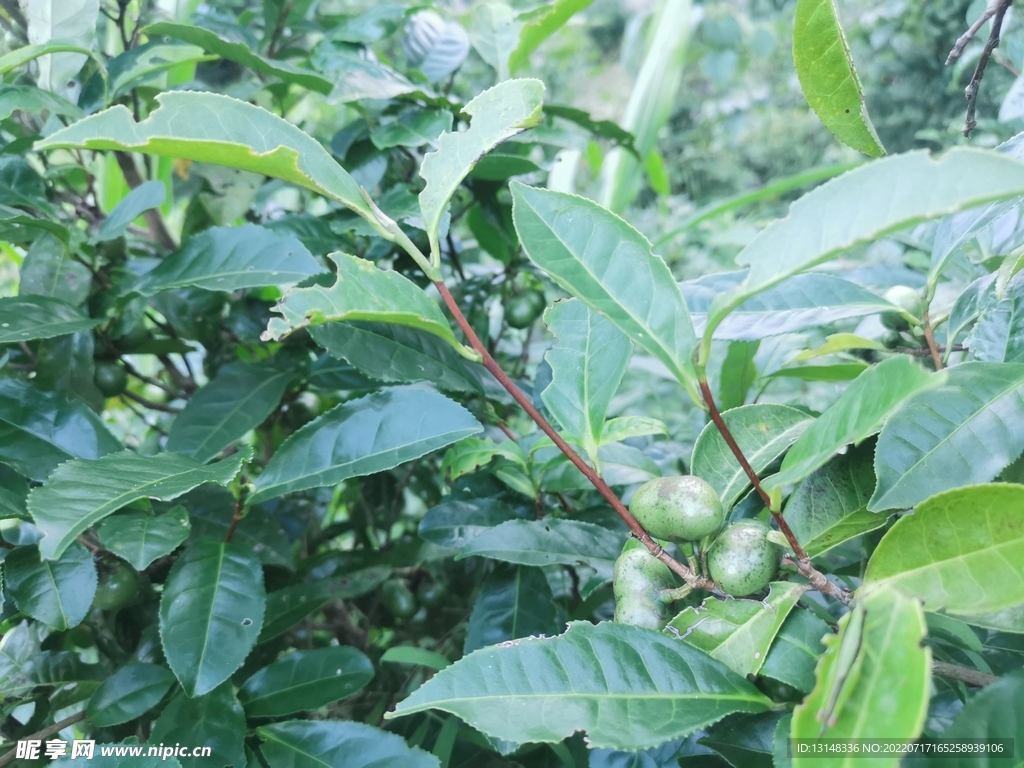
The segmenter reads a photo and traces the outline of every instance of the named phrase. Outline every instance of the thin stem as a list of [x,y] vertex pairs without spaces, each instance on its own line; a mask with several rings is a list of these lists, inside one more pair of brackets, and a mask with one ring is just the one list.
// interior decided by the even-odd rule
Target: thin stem
[[[85,719],[88,713],[84,710],[63,720],[26,737],[22,740],[29,740],[42,741],[68,727]],[[15,744],[11,743],[11,750],[0,758],[0,767],[10,764],[16,759],[16,753]]]
[[180,413],[180,409],[164,404],[151,401],[126,389],[121,395],[131,400],[146,408],[174,414]]
[[964,91],[968,103],[965,123],[961,133],[967,138],[976,126],[975,116],[979,89],[986,67],[993,52],[998,46],[1000,42],[1001,27],[1005,15],[1014,0],[993,0],[986,12],[992,11],[992,26],[989,37],[984,47],[970,82]]
[[948,65],[956,61],[963,53],[967,45],[975,36],[981,28],[995,13],[997,7],[1005,0],[991,0],[988,6],[979,17],[957,40],[944,63]]
[[938,676],[966,683],[973,686],[982,687],[996,682],[1001,678],[966,667],[939,661],[932,661],[932,673]]
[[942,359],[939,348],[936,344],[930,318],[928,311],[925,311],[923,318],[924,324],[923,329],[929,352],[937,371],[943,369]]
[[230,523],[223,542],[229,544],[243,516],[242,513],[245,495],[244,492],[240,492],[235,504],[233,517]]
[[664,563],[692,587],[717,592],[713,581],[699,576],[667,554],[662,547],[655,542],[619,499],[605,481],[572,449],[496,362],[470,325],[444,282],[439,280],[434,283],[449,310],[475,351],[481,355],[483,365],[497,380],[562,452],[584,475],[652,554]]

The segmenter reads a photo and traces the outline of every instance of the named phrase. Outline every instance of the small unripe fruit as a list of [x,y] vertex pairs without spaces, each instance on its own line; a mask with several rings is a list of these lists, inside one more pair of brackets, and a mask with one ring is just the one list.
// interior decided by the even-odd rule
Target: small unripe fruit
[[114,397],[123,393],[127,386],[127,373],[123,367],[114,363],[98,363],[95,367],[94,382],[99,391],[106,397]]
[[98,586],[93,601],[93,607],[103,610],[116,610],[127,605],[137,591],[137,581],[133,568],[119,561],[115,561],[110,565],[100,569]]
[[660,629],[668,619],[668,605],[661,599],[660,590],[671,588],[673,582],[671,572],[666,565],[650,554],[647,548],[632,538],[625,546],[615,564],[613,578],[613,592],[615,599],[615,622],[655,629]]
[[400,619],[407,619],[413,616],[418,609],[416,598],[401,579],[394,579],[384,583],[381,588],[381,601],[392,615]]
[[887,330],[883,335],[881,341],[884,346],[888,349],[895,349],[903,345],[903,338],[899,331],[893,330]]
[[[918,319],[922,317],[925,309],[922,299],[917,291],[907,286],[898,285],[889,289],[883,295],[883,299],[896,306]],[[900,331],[910,330],[910,324],[902,314],[892,311],[881,313],[880,320],[883,326],[891,330]]]
[[708,483],[696,476],[672,476],[658,478],[648,481],[635,492],[630,503],[630,512],[653,537],[679,542],[684,541],[697,541],[718,531],[724,522],[724,510],[718,495]]
[[780,555],[779,548],[767,539],[769,528],[757,521],[745,520],[727,526],[708,551],[707,562],[709,574],[720,589],[733,596],[745,596],[759,592],[767,586],[777,571]]
[[521,329],[529,327],[542,313],[546,305],[546,300],[544,294],[538,290],[530,289],[515,295],[508,299],[505,309],[505,321],[512,328]]

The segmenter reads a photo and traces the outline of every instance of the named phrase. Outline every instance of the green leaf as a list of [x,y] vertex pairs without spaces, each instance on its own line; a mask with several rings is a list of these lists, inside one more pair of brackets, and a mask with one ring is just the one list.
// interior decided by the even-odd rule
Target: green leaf
[[6,465],[0,464],[0,519],[11,518],[30,520],[26,505],[26,499],[28,492],[28,484],[25,478]]
[[286,389],[296,376],[296,370],[285,362],[274,359],[265,362],[249,363],[237,361],[221,368],[215,378],[195,393],[176,417],[168,434],[166,450],[190,456],[200,462],[205,462],[215,457],[226,447],[260,425],[277,407]]
[[709,747],[723,757],[732,765],[747,768],[783,768],[774,764],[772,754],[776,729],[783,716],[783,712],[769,712],[753,715],[739,715],[713,728],[709,734],[696,741],[699,746]]
[[511,7],[505,3],[487,2],[476,6],[473,10],[471,26],[469,32],[471,43],[485,62],[496,70],[498,82],[506,80],[510,77],[509,58],[518,45],[522,24],[517,21]]
[[396,663],[412,665],[425,666],[435,671],[439,671],[451,665],[450,661],[440,653],[426,649],[413,646],[392,646],[380,658],[380,662]]
[[5,586],[22,612],[58,631],[64,631],[81,623],[90,608],[98,583],[96,569],[89,551],[80,544],[72,542],[57,560],[42,560],[37,547],[19,547],[9,554],[4,561]]
[[[150,42],[131,48],[113,58],[108,64],[109,96],[101,99],[98,93],[95,100],[81,99],[82,104],[91,112],[128,93],[138,86],[160,74],[184,64],[193,64],[212,60],[218,57],[205,55],[201,47],[191,45],[151,40]],[[86,92],[91,91],[87,85]]]
[[435,145],[440,135],[446,131],[451,131],[453,122],[452,112],[444,109],[432,110],[415,109],[402,112],[393,122],[373,128],[370,134],[371,142],[379,149],[388,149],[396,146],[416,148],[426,145]]
[[524,565],[578,564],[583,562],[608,575],[622,548],[622,535],[592,523],[561,519],[512,520],[482,532],[467,543],[458,557],[479,556]]
[[821,639],[832,632],[824,621],[808,610],[798,608],[792,612],[783,624],[770,648],[759,674],[782,682],[806,693],[813,689],[815,682],[815,667],[825,648]]
[[719,407],[723,412],[744,405],[750,389],[758,377],[758,372],[754,359],[760,345],[760,341],[745,342],[730,342],[720,375]]
[[305,70],[281,61],[271,61],[255,54],[248,45],[241,42],[231,42],[221,38],[213,32],[198,26],[168,22],[157,22],[144,28],[142,32],[151,38],[165,36],[198,46],[206,51],[237,63],[259,73],[275,77],[287,83],[292,83],[316,92],[324,94],[329,94],[335,85],[332,81],[310,70]]
[[266,602],[261,565],[253,556],[241,547],[206,538],[194,543],[176,561],[169,574],[160,602],[160,631],[163,648],[169,665],[189,697],[200,696],[214,690],[242,664],[260,634]]
[[[294,570],[295,564],[290,541],[279,520],[271,515],[261,507],[249,507],[235,528],[232,541],[248,551],[252,552],[262,564]],[[208,485],[186,495],[180,500],[190,511],[192,528],[189,541],[196,541],[205,536],[224,540],[231,525],[236,502],[232,494],[222,488]]]
[[183,506],[177,505],[164,514],[156,516],[139,512],[115,515],[106,519],[96,528],[101,544],[109,551],[124,559],[140,572],[157,558],[172,553],[189,535],[191,527],[187,511]]
[[531,18],[523,27],[519,34],[518,42],[508,61],[509,69],[513,71],[528,65],[530,54],[542,43],[565,24],[571,17],[591,4],[594,0],[555,0],[538,15]]
[[343,765],[347,768],[374,768],[391,765],[403,768],[441,768],[436,757],[417,748],[410,748],[400,736],[380,730],[366,724],[348,721],[323,720],[319,721],[289,721],[258,727],[256,732],[263,741],[260,748],[268,763],[276,768],[313,768]]
[[147,458],[126,450],[93,461],[78,459],[60,465],[43,486],[35,488],[29,493],[27,505],[36,525],[43,533],[39,550],[46,559],[57,559],[78,535],[107,516],[138,499],[153,498],[165,501],[171,500],[205,483],[228,484],[238,473],[249,454],[242,452],[215,464],[204,467],[192,459],[172,453],[160,453]]
[[1018,278],[1009,282],[1003,295],[997,302],[983,310],[966,344],[978,360],[993,362],[1024,362],[1024,279]]
[[[762,472],[781,456],[815,421],[804,412],[788,406],[772,404],[751,404],[722,413],[723,418],[754,471]],[[709,423],[702,431],[694,445],[690,466],[691,473],[707,481],[718,493],[726,510],[730,509],[750,485],[748,478],[714,424]]]
[[52,338],[91,329],[102,322],[102,318],[91,318],[84,315],[76,308],[59,299],[31,295],[25,296],[0,298],[0,344],[10,344],[39,339]]
[[37,142],[36,150],[67,148],[102,150],[119,150],[174,157],[246,170],[285,180],[335,200],[356,212],[379,231],[381,227],[351,176],[337,164],[320,144],[293,125],[265,110],[242,101],[218,94],[169,90],[156,96],[159,107],[137,124],[130,110],[120,105],[88,117]]
[[945,373],[931,374],[907,357],[897,356],[884,361],[859,375],[843,393],[814,423],[797,441],[784,459],[779,473],[765,481],[765,488],[770,489],[797,482],[828,462],[835,453],[850,443],[859,443],[879,430],[886,419],[915,393],[921,392],[924,397],[932,397],[935,388],[945,380]]
[[88,296],[91,286],[91,273],[85,265],[73,259],[63,243],[55,236],[47,232],[35,240],[25,256],[20,269],[19,296],[35,295],[59,299],[76,306],[82,303]]
[[[717,661],[691,647],[658,632],[607,622],[596,625],[573,621],[564,635],[545,639],[527,639],[476,651],[439,673],[401,702],[389,717],[398,717],[436,708],[453,714],[487,735],[516,742],[558,742],[580,729],[586,731],[590,746],[637,750],[691,733],[733,712],[763,712],[771,703],[749,683]],[[503,670],[499,677],[492,673],[495,668]]]
[[464,655],[483,647],[534,635],[552,635],[560,630],[551,588],[542,569],[531,567],[498,565],[485,579],[474,603],[470,617],[463,651]]
[[873,157],[881,157],[885,152],[868,115],[862,87],[853,63],[853,59],[838,17],[838,11],[834,0],[797,0],[793,38],[793,57],[801,87],[809,105],[838,140],[850,147]]
[[318,581],[310,584],[298,584],[268,593],[266,601],[265,622],[257,642],[262,643],[281,635],[297,623],[322,607],[332,596],[329,582]]
[[879,437],[875,461],[878,483],[868,507],[872,511],[909,508],[941,491],[956,487],[989,481],[1020,455],[1024,445],[1024,364],[969,362],[948,369],[948,377],[942,386],[917,393],[890,416]]
[[517,464],[524,472],[528,472],[525,456],[517,444],[509,439],[499,444],[489,438],[468,437],[458,442],[446,452],[441,465],[441,476],[453,481],[488,464],[496,457]]
[[404,383],[430,381],[441,391],[483,394],[494,388],[489,383],[490,374],[481,366],[470,361],[448,343],[433,334],[410,327],[378,323],[330,323],[310,327],[310,335],[333,356],[346,360],[365,375],[378,381]]
[[[956,147],[935,160],[922,150],[894,156],[861,166],[811,191],[793,204],[787,217],[775,221],[760,233],[737,255],[737,264],[751,265],[747,278],[735,289],[714,299],[710,310],[701,353],[702,362],[707,358],[711,336],[724,317],[750,297],[858,245],[896,230],[991,201],[1014,197],[1024,193],[1024,165],[992,151]],[[915,193],[923,188],[930,191],[926,197]]]
[[687,608],[670,621],[666,631],[723,663],[732,670],[742,676],[754,675],[760,670],[774,639],[790,612],[796,605],[805,588],[799,585],[782,582],[772,582],[768,596],[764,601],[752,600],[735,600],[721,601],[715,598],[706,598],[700,606]]
[[346,479],[383,471],[394,467],[481,431],[479,423],[461,406],[437,393],[424,390],[384,390],[340,405],[299,429],[282,444],[255,483],[256,491],[249,501],[255,503],[302,489],[336,484]]
[[126,233],[130,224],[145,212],[163,205],[166,197],[167,191],[163,183],[159,181],[147,181],[128,193],[109,214],[102,224],[97,234],[97,241],[108,241],[117,239]]
[[534,188],[513,181],[511,186],[516,231],[530,259],[549,274],[560,286],[612,322],[629,337],[664,363],[689,392],[696,403],[701,403],[691,358],[695,337],[689,314],[678,285],[664,261],[651,253],[651,245],[644,236],[620,218],[590,201],[573,195]]
[[107,727],[128,722],[144,714],[157,705],[175,682],[174,674],[164,667],[148,663],[132,663],[123,667],[105,680],[91,697],[87,706],[89,723],[98,727]]
[[420,522],[418,531],[421,538],[436,545],[452,548],[462,548],[471,540],[485,531],[518,517],[514,509],[499,499],[477,498],[469,500],[450,499],[445,501],[429,510]]
[[544,322],[557,340],[544,356],[552,371],[552,382],[541,392],[541,399],[568,437],[581,446],[595,465],[608,409],[622,379],[632,353],[632,345],[627,337],[613,324],[578,299],[558,302],[544,312]]
[[180,691],[175,695],[154,724],[148,740],[150,744],[188,744],[212,747],[212,754],[204,757],[178,757],[183,768],[208,768],[212,765],[245,766],[244,744],[245,730],[245,716],[230,683],[226,682],[210,693],[192,698]]
[[312,711],[350,695],[364,687],[374,676],[373,664],[363,653],[351,647],[331,647],[286,654],[250,677],[241,688],[238,695],[248,717],[276,717],[302,711]]
[[835,457],[805,478],[789,498],[784,510],[784,516],[799,541],[810,557],[815,557],[848,540],[884,526],[887,518],[867,511],[867,503],[875,486],[872,451],[870,446],[862,446]]
[[635,157],[639,157],[634,145],[635,137],[613,120],[597,120],[589,113],[584,110],[564,105],[545,104],[543,110],[546,115],[570,121],[585,129],[593,135],[610,141],[615,145],[623,147]]
[[987,614],[1024,602],[1024,519],[1019,513],[1024,507],[1024,486],[1013,484],[988,484],[954,489],[934,496],[916,506],[915,514],[902,517],[884,536],[869,561],[864,580],[872,589],[891,586],[922,600],[929,611],[943,610],[954,615]]
[[641,416],[617,417],[606,421],[601,434],[601,441],[602,445],[620,441],[633,437],[652,435],[669,435],[668,427],[660,420]]
[[[50,39],[42,43],[20,47],[0,57],[0,74],[4,74],[33,60],[56,53],[74,53],[93,58],[97,63],[101,73],[106,74],[101,57],[87,47],[81,46],[83,41],[62,37],[58,39]],[[49,87],[49,64],[46,64],[46,75],[42,71],[38,80],[42,87]],[[88,13],[72,14],[71,22],[75,23],[74,17],[78,15],[78,27],[83,21],[88,24]],[[62,72],[56,79],[57,83],[62,86],[65,79]],[[81,67],[80,63],[74,71],[67,73],[67,77],[73,77]],[[53,38],[52,31],[44,37]],[[78,61],[84,62],[85,58]]]
[[[1024,742],[1024,720],[1019,716],[1024,709],[1024,673],[1017,671],[985,687],[969,698],[950,726],[941,734],[943,739],[968,740],[977,739],[981,740],[1012,739],[1016,751],[1013,757],[1019,761],[1019,745]],[[996,766],[1003,762],[995,752],[984,756],[980,754],[968,755],[952,755],[939,760],[936,755],[928,765],[932,768],[939,765],[951,768],[980,768],[984,766]],[[1004,752],[1004,758],[1010,756]]]
[[[816,687],[794,711],[790,738],[817,739],[823,735],[831,739],[864,738],[913,740],[920,735],[927,711],[931,678],[931,650],[920,645],[926,634],[924,615],[918,602],[894,590],[884,589],[861,599],[864,613],[863,630],[856,651],[855,673],[843,675],[837,660],[853,611],[840,619],[840,635],[825,637],[828,649],[819,662]],[[826,711],[838,690],[839,702],[832,710],[835,724],[818,721],[819,712]],[[860,755],[830,758],[836,767],[861,765]],[[899,761],[898,755],[882,756],[875,763],[895,768]],[[793,755],[794,768],[816,765],[816,760]]]
[[143,276],[132,289],[147,297],[164,291],[187,287],[197,287],[215,291],[234,291],[239,289],[272,285],[277,286],[299,282],[310,276],[324,271],[306,248],[293,235],[276,233],[254,224],[244,224],[236,227],[213,227],[191,237],[183,247],[164,259],[152,270]]
[[1024,632],[1024,603],[992,613],[974,615],[963,617],[965,621],[975,627],[980,627],[1004,632],[1020,634]]
[[402,325],[435,334],[468,359],[479,360],[479,355],[459,342],[437,304],[417,285],[396,271],[379,269],[373,262],[342,253],[333,253],[328,256],[337,266],[337,279],[331,287],[317,286],[291,289],[274,308],[283,318],[271,318],[267,330],[261,337],[264,341],[279,340],[300,328],[340,321],[369,321]]
[[542,120],[543,82],[532,79],[506,80],[481,93],[465,105],[462,112],[473,119],[468,130],[457,133],[445,133],[439,138],[437,150],[424,156],[419,173],[426,183],[419,197],[422,216],[430,242],[432,259],[437,262],[440,257],[438,238],[443,213],[454,192],[483,155],[505,140],[538,124]]
[[70,402],[57,394],[40,391],[27,382],[8,378],[0,378],[0,459],[22,474],[35,481],[43,481],[58,464],[72,458],[94,459],[120,449],[121,445],[109,432],[99,417],[81,401]]
[[30,85],[21,85],[5,84],[0,86],[0,120],[7,120],[16,110],[33,114],[40,114],[45,111],[53,115],[78,119],[83,116],[82,110],[77,106],[58,94]]

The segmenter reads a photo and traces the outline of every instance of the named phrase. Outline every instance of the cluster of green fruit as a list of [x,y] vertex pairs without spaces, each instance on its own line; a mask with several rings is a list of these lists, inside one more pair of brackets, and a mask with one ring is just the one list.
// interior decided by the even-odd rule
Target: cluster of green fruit
[[[674,476],[652,479],[636,491],[630,503],[630,511],[647,532],[659,540],[676,542],[692,549],[694,542],[700,543],[707,574],[724,593],[739,597],[757,593],[765,589],[777,571],[780,555],[779,548],[768,539],[769,528],[756,520],[743,520],[723,527],[725,514],[720,498],[709,484],[696,476]],[[674,578],[668,567],[654,556],[636,539],[629,539],[614,566],[615,621],[656,629],[662,627],[669,617],[669,604],[673,599]]]
[[[882,297],[902,311],[885,311],[880,316],[880,321],[887,330],[881,339],[883,344],[888,350],[909,345],[920,346],[924,337],[922,319],[926,308],[920,294],[908,286],[898,285],[888,289]],[[909,339],[904,338],[905,333],[911,334]],[[913,320],[908,321],[908,314]]]

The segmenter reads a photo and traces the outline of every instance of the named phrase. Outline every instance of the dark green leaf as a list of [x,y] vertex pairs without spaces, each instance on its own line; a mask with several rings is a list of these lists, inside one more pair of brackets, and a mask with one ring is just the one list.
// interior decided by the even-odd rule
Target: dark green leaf
[[[262,564],[281,567],[293,570],[295,566],[291,543],[279,520],[267,512],[262,506],[249,507],[235,529],[232,540],[243,548],[253,553]],[[206,535],[221,540],[225,539],[233,518],[236,501],[225,489],[207,485],[187,495],[181,500],[190,511],[192,527],[190,541],[196,541]]]
[[375,147],[379,149],[386,149],[397,146],[416,148],[426,145],[435,145],[441,133],[452,130],[453,116],[449,110],[416,110],[401,113],[393,122],[375,128],[371,131],[370,138]]
[[419,457],[482,430],[476,420],[461,406],[436,393],[423,390],[386,390],[340,405],[298,430],[280,447],[256,482],[256,491],[250,500],[254,503],[286,493],[324,485],[334,485],[345,479],[382,471]]
[[205,757],[179,757],[182,768],[208,768],[212,765],[223,766],[232,765],[238,767],[246,765],[243,744],[245,734],[245,715],[234,694],[230,683],[225,683],[208,694],[191,698],[180,692],[173,698],[153,725],[148,744],[176,744],[212,747],[212,754]]
[[460,557],[479,556],[525,565],[577,564],[585,563],[607,574],[620,553],[623,541],[620,534],[590,523],[561,519],[512,520],[482,532],[464,545]]
[[303,619],[319,609],[332,597],[329,582],[319,581],[311,584],[296,584],[267,594],[265,620],[258,642],[265,642],[282,634]]
[[59,240],[50,233],[46,233],[35,240],[25,256],[20,269],[19,296],[40,296],[62,300],[72,305],[79,305],[85,300],[89,293],[91,285],[91,274],[85,265],[73,259]]
[[83,619],[91,606],[98,582],[96,569],[89,551],[79,543],[72,543],[57,560],[42,560],[37,547],[19,547],[4,559],[5,586],[22,612],[60,632],[78,625]]
[[31,296],[8,297],[0,299],[0,344],[8,344],[40,339],[46,339],[90,329],[99,324],[102,320],[85,316],[79,310],[62,300],[43,296]]
[[60,95],[43,89],[28,85],[19,85],[5,84],[0,87],[0,120],[6,120],[15,110],[35,114],[40,114],[45,111],[53,115],[76,118],[82,117],[82,110]]
[[534,635],[551,635],[560,631],[551,588],[541,568],[499,565],[486,578],[477,597],[470,617],[463,653],[468,654],[482,647]]
[[259,727],[256,732],[263,741],[261,748],[263,755],[274,768],[317,768],[321,766],[344,766],[348,768],[374,768],[388,766],[407,768],[441,768],[437,758],[417,748],[410,748],[400,736],[380,730],[363,723],[327,720],[323,721],[288,721]]
[[440,546],[460,549],[469,543],[473,538],[490,529],[518,517],[516,511],[504,502],[497,499],[479,498],[470,500],[447,500],[428,511],[419,524],[419,536],[425,540]]
[[26,500],[28,492],[28,484],[25,478],[6,465],[0,464],[0,519],[9,518],[16,518],[26,520],[30,519],[26,505]]
[[324,270],[300,241],[290,234],[278,234],[254,224],[244,224],[237,227],[213,227],[190,238],[183,247],[160,262],[158,266],[143,276],[133,289],[149,297],[163,291],[187,287],[198,287],[214,291],[232,291],[245,288],[296,283]]
[[127,561],[137,570],[143,570],[157,558],[171,553],[188,537],[191,528],[188,513],[183,506],[177,505],[164,514],[156,516],[139,512],[121,514],[106,518],[97,528],[97,533],[102,544],[106,549]]
[[[770,703],[753,686],[725,666],[684,643],[653,631],[607,622],[596,625],[574,621],[566,633],[555,638],[518,640],[502,646],[481,649],[442,671],[399,704],[392,716],[402,716],[434,708],[455,714],[486,735],[516,742],[558,742],[578,730],[586,731],[591,746],[624,749],[639,749],[693,732],[733,712],[763,712]],[[503,671],[499,677],[489,672],[497,667]]]
[[302,711],[314,710],[350,695],[362,688],[374,677],[374,666],[363,653],[351,647],[332,647],[289,653],[258,671],[244,683],[238,695],[248,717],[276,717]]
[[158,704],[175,681],[174,675],[164,667],[146,663],[133,663],[125,666],[105,680],[88,702],[88,721],[97,727],[106,727],[127,722],[141,716]]
[[150,181],[142,184],[130,192],[110,213],[104,221],[97,234],[97,239],[102,242],[116,239],[124,235],[131,223],[145,212],[163,205],[167,191],[163,183],[159,181]]
[[743,768],[782,768],[774,765],[772,754],[776,729],[783,715],[777,711],[752,715],[738,715],[730,718],[712,728],[709,734],[698,740],[698,744],[709,747],[725,758],[731,765]]
[[829,626],[809,610],[799,609],[793,611],[783,624],[770,648],[760,672],[763,675],[787,684],[803,692],[811,691],[815,683],[815,668],[819,658],[825,649],[822,638],[831,633]]
[[[1024,710],[1024,673],[1018,671],[984,688],[969,699],[948,729],[941,736],[945,739],[967,740],[978,739],[988,740],[1001,739],[1012,739],[1015,751],[1014,758],[1019,759],[1020,744],[1024,743],[1024,720],[1019,716]],[[1004,762],[997,753],[969,755],[955,755],[940,760],[933,757],[928,764],[929,768],[944,766],[948,768],[979,768],[999,765]],[[1002,757],[1010,757],[1005,751]]]
[[172,670],[188,696],[200,696],[214,690],[240,666],[260,634],[266,602],[261,565],[251,554],[234,544],[227,544],[211,539],[202,539],[189,547],[175,563],[168,577],[160,602],[160,631],[165,655]]
[[28,498],[28,508],[36,524],[44,535],[39,549],[46,559],[57,558],[78,535],[107,516],[138,499],[151,498],[171,500],[205,483],[227,484],[237,475],[248,455],[242,452],[210,466],[203,466],[189,458],[171,453],[161,453],[147,458],[126,450],[94,461],[78,459],[64,463],[53,472],[46,484],[31,491]]

